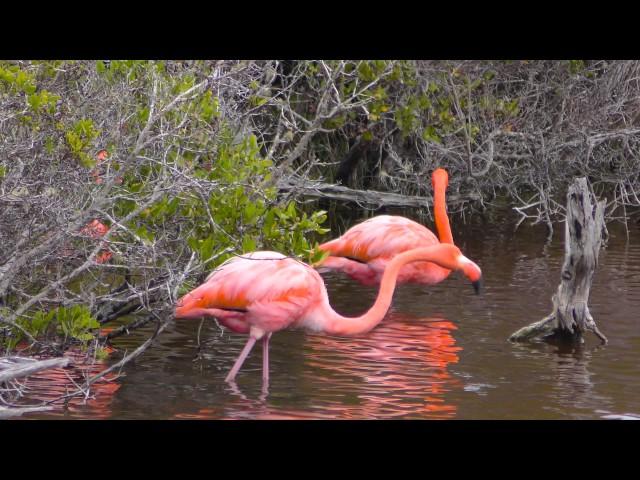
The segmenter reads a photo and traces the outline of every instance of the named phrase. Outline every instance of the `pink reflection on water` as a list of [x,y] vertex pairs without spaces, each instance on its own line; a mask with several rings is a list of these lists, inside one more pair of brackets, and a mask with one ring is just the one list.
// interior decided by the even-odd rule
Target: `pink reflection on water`
[[[87,379],[107,368],[107,361],[88,358],[86,353],[76,349],[72,349],[65,352],[63,356],[72,358],[72,364],[65,368],[50,369],[35,373],[20,381],[24,387],[24,395],[21,400],[20,404],[36,405],[42,402],[56,401],[50,405],[54,410],[41,413],[47,417],[68,415],[74,417],[105,419],[112,416],[111,404],[115,394],[120,388],[120,382],[114,381],[115,375],[109,374],[95,382],[91,387],[89,395],[86,399],[83,395],[75,396],[64,399],[59,398],[78,390],[78,385],[83,387]],[[38,417],[39,413],[24,416],[28,418]],[[111,353],[114,349],[108,348],[106,353]]]
[[400,313],[391,313],[379,326],[367,335],[360,338],[346,338],[323,336],[308,336],[306,364],[315,368],[318,373],[315,379],[318,388],[351,397],[351,401],[328,405],[327,410],[336,418],[367,419],[398,418],[454,418],[458,408],[447,400],[446,395],[452,388],[462,388],[462,382],[450,375],[448,365],[458,362],[461,347],[457,346],[451,332],[458,328],[451,322],[442,318],[416,318]]
[[[448,372],[449,365],[459,362],[458,354],[461,350],[451,333],[458,328],[450,321],[438,317],[418,318],[392,312],[378,327],[365,336],[350,338],[307,334],[304,341],[304,364],[295,382],[315,391],[312,399],[279,400],[277,405],[267,393],[257,398],[234,385],[229,388],[234,400],[223,407],[208,406],[193,412],[176,414],[173,418],[180,419],[350,419],[381,419],[404,418],[446,419],[456,417],[458,407],[446,396],[452,389],[462,389],[463,383]],[[272,394],[279,389],[277,362],[272,364],[272,377],[275,381],[270,388]]]

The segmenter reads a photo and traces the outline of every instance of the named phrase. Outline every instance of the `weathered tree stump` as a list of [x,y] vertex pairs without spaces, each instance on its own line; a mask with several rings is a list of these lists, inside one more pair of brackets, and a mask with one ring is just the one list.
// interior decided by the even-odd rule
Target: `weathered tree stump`
[[540,336],[547,340],[562,340],[584,342],[583,333],[591,330],[606,345],[607,339],[599,330],[589,310],[588,302],[593,275],[597,266],[599,250],[606,230],[604,220],[604,209],[605,201],[598,202],[590,190],[585,178],[577,178],[569,188],[567,196],[567,209],[565,225],[565,256],[561,274],[561,281],[557,291],[553,297],[553,312],[543,319],[519,330],[512,334],[509,340],[515,342],[526,341]]

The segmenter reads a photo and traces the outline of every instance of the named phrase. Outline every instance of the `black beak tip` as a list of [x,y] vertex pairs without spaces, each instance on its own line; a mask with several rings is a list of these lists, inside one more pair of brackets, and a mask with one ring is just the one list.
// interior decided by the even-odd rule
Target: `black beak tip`
[[481,278],[476,281],[472,282],[476,295],[481,293],[482,288],[483,284],[482,278]]

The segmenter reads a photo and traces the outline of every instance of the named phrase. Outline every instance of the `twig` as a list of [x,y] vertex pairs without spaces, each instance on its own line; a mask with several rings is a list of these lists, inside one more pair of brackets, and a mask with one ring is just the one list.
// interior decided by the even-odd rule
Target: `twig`
[[114,370],[123,366],[142,354],[153,342],[157,337],[168,325],[174,318],[173,314],[170,314],[164,322],[160,324],[152,336],[130,354],[126,356],[121,360],[108,368],[88,379],[85,385],[87,388],[96,381]]

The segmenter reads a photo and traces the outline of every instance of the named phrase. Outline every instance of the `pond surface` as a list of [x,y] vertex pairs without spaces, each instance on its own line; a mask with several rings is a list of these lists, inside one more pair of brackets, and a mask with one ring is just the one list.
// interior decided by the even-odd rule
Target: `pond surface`
[[[511,227],[470,226],[454,229],[454,238],[465,254],[481,266],[485,277],[483,295],[476,296],[467,280],[456,273],[435,287],[404,285],[397,289],[391,311],[377,328],[360,338],[340,338],[289,330],[274,334],[270,343],[271,379],[267,395],[261,389],[261,349],[258,344],[239,373],[234,388],[223,381],[245,342],[247,337],[222,331],[213,321],[205,322],[200,333],[200,351],[196,340],[200,321],[178,321],[169,326],[145,354],[125,367],[123,375],[111,383],[98,384],[93,399],[75,401],[51,412],[24,415],[28,418],[203,419],[640,419],[640,229],[634,224],[628,239],[623,227],[609,226],[610,240],[601,255],[589,302],[594,318],[611,343],[604,347],[590,334],[585,345],[575,349],[544,344],[510,344],[507,339],[516,329],[544,317],[551,310],[551,297],[557,288],[563,256],[563,231],[555,233],[552,243],[545,245],[546,232],[526,226],[514,234]],[[332,304],[339,313],[357,315],[371,307],[378,290],[360,285],[339,273],[324,274]],[[151,328],[115,340],[114,362],[149,335]],[[59,396],[64,387],[49,391],[35,378],[28,380],[32,394],[39,399]]]

